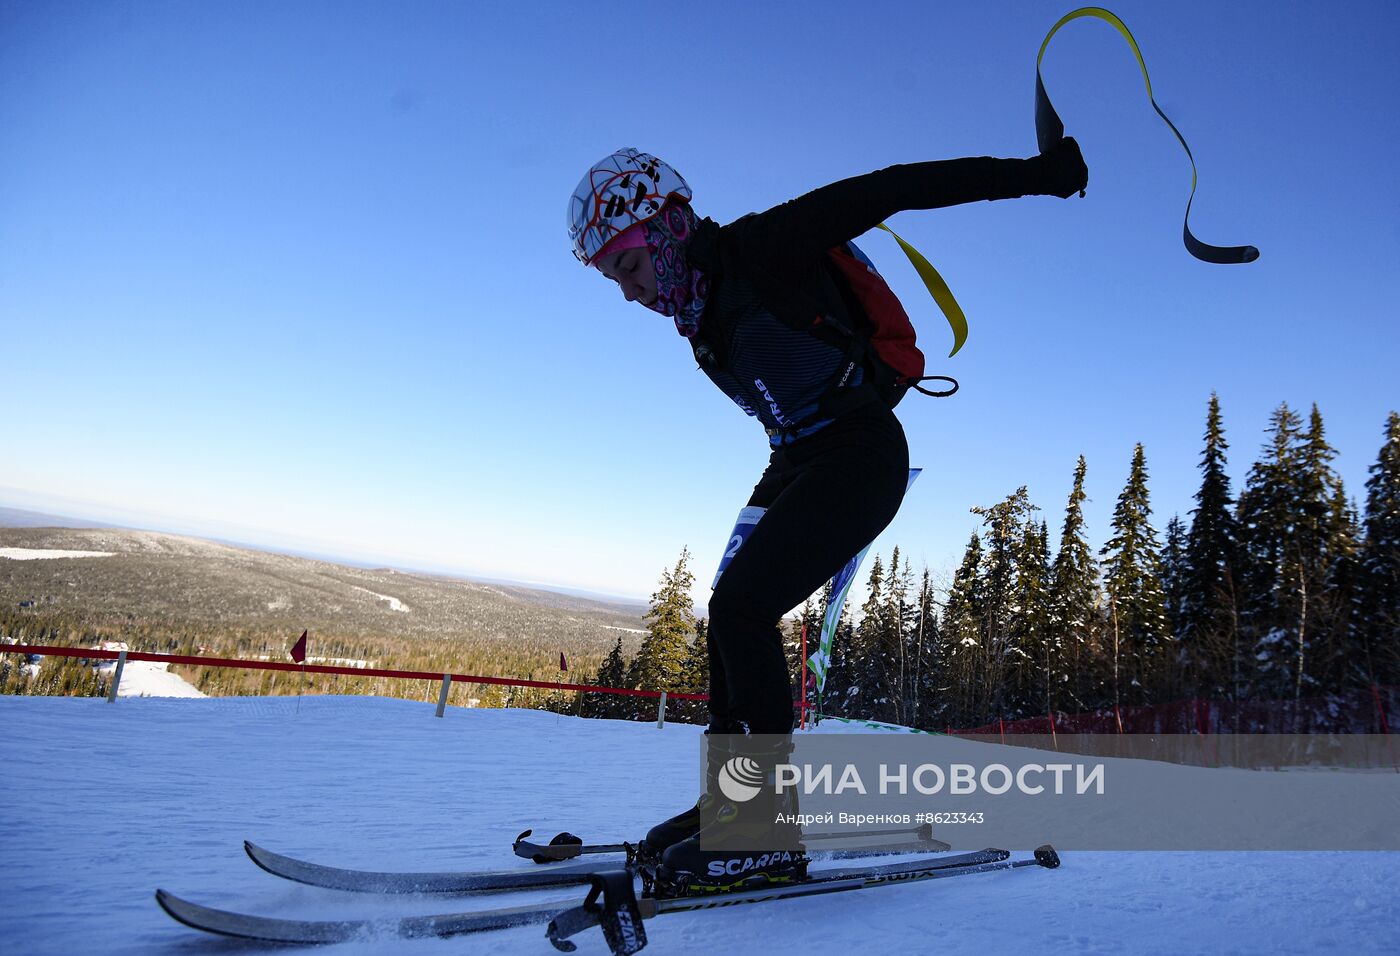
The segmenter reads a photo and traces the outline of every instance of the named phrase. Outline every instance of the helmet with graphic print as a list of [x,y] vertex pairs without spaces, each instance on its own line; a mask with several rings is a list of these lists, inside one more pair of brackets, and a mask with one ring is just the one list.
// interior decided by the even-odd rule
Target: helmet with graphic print
[[631,226],[647,221],[659,213],[668,199],[673,197],[689,203],[692,194],[688,185],[676,170],[656,157],[633,148],[624,148],[615,152],[592,166],[584,176],[570,199],[568,213],[568,228],[574,254],[585,265],[591,264],[609,242]]

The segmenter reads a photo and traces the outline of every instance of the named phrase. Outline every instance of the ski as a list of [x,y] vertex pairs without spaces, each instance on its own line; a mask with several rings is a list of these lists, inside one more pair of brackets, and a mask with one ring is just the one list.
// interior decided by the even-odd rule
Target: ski
[[[621,853],[632,855],[638,844],[621,843],[593,844],[584,843],[581,838],[567,832],[560,832],[546,844],[528,841],[534,830],[527,829],[517,837],[512,846],[515,855],[542,864],[574,859],[580,856]],[[926,823],[915,827],[865,831],[858,834],[835,832],[808,833],[803,835],[803,842],[811,849],[822,850],[822,844],[833,843],[858,837],[862,839],[892,837],[903,837],[910,841],[902,845],[913,847],[915,852],[939,852],[951,850],[950,844],[932,837],[932,825]],[[872,855],[877,852],[890,852],[877,849],[863,851],[858,847],[847,848],[859,855]],[[901,846],[898,842],[886,846]]]
[[[621,851],[627,853],[626,861],[604,860],[552,864],[546,868],[522,870],[419,872],[386,872],[341,868],[305,861],[268,850],[246,840],[243,848],[253,862],[268,873],[284,879],[324,888],[359,892],[389,894],[461,894],[497,892],[589,884],[592,874],[605,870],[641,865],[635,846],[621,845]],[[925,840],[919,831],[873,831],[869,836],[881,836],[896,833],[913,834],[917,839],[894,843],[811,850],[808,855],[815,860],[855,859],[875,855],[942,852],[950,849],[949,844],[932,839],[930,830]],[[828,843],[841,835],[819,834]]]
[[596,876],[584,904],[559,913],[547,927],[547,938],[559,951],[572,952],[578,947],[570,938],[593,926],[601,928],[613,956],[630,956],[647,946],[647,935],[642,921],[665,914],[805,897],[1032,866],[1054,869],[1061,865],[1057,852],[1049,844],[1036,849],[1032,858],[1012,860],[1006,851],[990,849],[962,857],[985,857],[951,865],[952,857],[939,861],[912,862],[829,871],[793,884],[776,884],[707,895],[694,895],[668,899],[645,897],[637,899],[630,881],[618,870]]
[[929,879],[941,874],[975,872],[1041,863],[1042,851],[1054,852],[1047,847],[1037,852],[1037,859],[1008,863],[1007,851],[990,849],[925,860],[870,866],[846,866],[812,873],[804,882],[732,891],[703,897],[689,896],[670,899],[635,898],[632,872],[623,868],[589,874],[590,892],[582,905],[569,908],[558,901],[460,913],[380,919],[324,920],[295,920],[224,911],[196,904],[163,890],[156,890],[156,900],[169,916],[185,925],[210,933],[269,942],[306,944],[338,942],[371,935],[406,938],[445,937],[548,922],[551,942],[567,951],[575,946],[568,938],[592,926],[601,926],[610,939],[630,936],[623,926],[629,906],[641,914],[635,928],[640,931],[640,919],[670,913]]
[[267,850],[245,840],[244,849],[253,862],[266,871],[281,878],[319,887],[360,892],[391,894],[458,894],[528,889],[586,884],[601,867],[598,863],[584,862],[539,869],[486,871],[410,872],[384,872],[340,868],[304,861]]

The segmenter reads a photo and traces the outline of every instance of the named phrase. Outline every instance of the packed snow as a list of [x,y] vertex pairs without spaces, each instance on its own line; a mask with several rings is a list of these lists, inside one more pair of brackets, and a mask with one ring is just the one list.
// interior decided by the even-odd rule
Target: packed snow
[[[633,838],[695,797],[699,727],[587,720],[534,711],[451,708],[438,720],[432,704],[376,698],[93,699],[0,697],[0,830],[5,836],[0,864],[0,940],[6,951],[25,954],[262,952],[258,944],[217,940],[173,922],[152,901],[157,886],[207,905],[292,918],[370,917],[456,911],[582,897],[577,888],[471,897],[380,897],[301,886],[265,874],[243,856],[241,840],[322,863],[384,870],[531,867],[510,855],[511,838],[528,827],[544,838],[566,829],[594,840]],[[1059,871],[1029,869],[730,909],[670,915],[647,923],[653,953],[716,953],[775,951],[847,955],[873,952],[1272,953],[1400,951],[1400,853],[1068,853]],[[539,925],[450,940],[363,939],[320,949],[330,956],[382,954],[552,953]],[[600,933],[580,937],[580,954],[606,953]]]
[[[118,687],[118,698],[142,697],[205,698],[205,694],[176,674],[169,672],[167,662],[127,661],[123,667],[121,682]],[[116,662],[112,661],[102,665],[102,669],[109,675],[115,671]]]
[[410,608],[398,599],[391,596],[379,594],[363,587],[353,586],[354,590],[362,592],[369,595],[378,600],[386,602],[391,610],[404,613],[409,612]]

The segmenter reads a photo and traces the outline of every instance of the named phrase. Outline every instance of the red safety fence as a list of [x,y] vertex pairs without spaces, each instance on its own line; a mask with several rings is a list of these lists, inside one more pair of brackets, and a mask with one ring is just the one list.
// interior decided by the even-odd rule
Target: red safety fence
[[[1332,696],[1291,701],[1240,701],[1194,699],[1158,705],[1106,709],[1090,712],[994,721],[978,728],[946,729],[947,734],[967,735],[1090,734],[1218,734],[1241,733],[1295,734],[1346,733],[1390,733],[1389,716],[1400,712],[1400,687],[1371,686]],[[201,666],[333,675],[382,677],[400,679],[528,687],[551,690],[661,698],[663,691],[463,674],[322,665],[42,645],[0,644],[0,653],[116,661],[125,653],[126,660]],[[707,701],[709,695],[666,691],[667,699]]]
[[[116,660],[124,654],[126,660],[170,663],[197,666],[294,672],[298,673],[380,677],[440,681],[449,677],[453,683],[488,684],[529,687],[556,690],[660,698],[663,691],[563,683],[476,675],[318,665],[126,651],[122,652],[100,649],[15,644],[0,646],[0,652],[33,655],[59,656],[86,659]],[[666,691],[667,698],[673,700],[708,700],[708,695]]]
[[1207,699],[1177,701],[1159,705],[1111,708],[1086,713],[1060,714],[1010,720],[998,720],[978,728],[946,729],[949,734],[982,735],[1013,734],[1144,734],[1159,735],[1252,733],[1257,734],[1390,734],[1389,716],[1400,711],[1400,687],[1371,686],[1325,697],[1278,701],[1235,701]]

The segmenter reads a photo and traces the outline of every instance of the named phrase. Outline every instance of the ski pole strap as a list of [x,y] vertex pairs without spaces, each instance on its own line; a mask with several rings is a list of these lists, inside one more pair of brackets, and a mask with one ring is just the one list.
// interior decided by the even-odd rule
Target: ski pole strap
[[883,222],[877,226],[891,235],[899,245],[917,272],[947,320],[953,332],[954,345],[948,357],[955,355],[965,343],[968,333],[968,325],[964,312],[941,276],[928,260],[914,247],[904,240]]
[[1121,19],[1106,9],[1098,7],[1084,7],[1066,14],[1054,25],[1044,39],[1036,60],[1036,90],[1035,121],[1039,151],[1045,153],[1064,136],[1064,125],[1046,94],[1041,71],[1041,63],[1051,39],[1061,27],[1073,20],[1084,17],[1095,17],[1113,26],[1127,41],[1140,66],[1151,106],[1176,136],[1191,163],[1192,176],[1191,189],[1183,222],[1183,240],[1188,251],[1196,258],[1209,263],[1228,264],[1254,262],[1259,256],[1258,248],[1249,245],[1225,247],[1208,244],[1196,239],[1189,227],[1189,216],[1197,185],[1197,170],[1194,158],[1183,136],[1155,101],[1147,69],[1137,42]]
[[578,946],[569,938],[594,925],[600,926],[613,956],[630,956],[647,946],[647,938],[633,883],[633,874],[629,869],[601,871],[590,876],[590,892],[581,906],[565,910],[556,915],[547,928],[547,938],[558,951],[573,952]]

